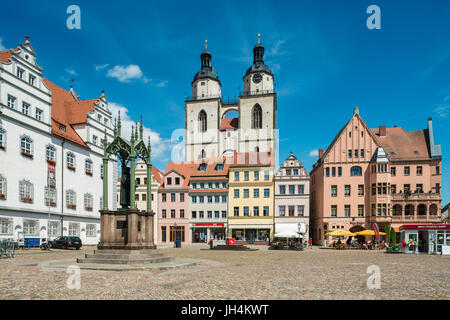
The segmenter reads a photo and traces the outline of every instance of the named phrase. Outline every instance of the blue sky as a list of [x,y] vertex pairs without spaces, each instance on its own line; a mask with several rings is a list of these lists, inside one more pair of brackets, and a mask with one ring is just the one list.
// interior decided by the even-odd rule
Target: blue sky
[[[0,22],[0,49],[16,47],[28,33],[46,78],[68,89],[71,78],[75,79],[74,86],[82,99],[97,97],[103,88],[115,111],[121,109],[131,120],[137,120],[141,112],[154,140],[154,165],[163,170],[170,156],[170,141],[173,130],[184,127],[184,96],[191,94],[190,82],[200,66],[200,54],[207,38],[213,64],[221,80],[223,95],[232,97],[238,94],[243,75],[252,62],[252,50],[259,32],[266,51],[265,62],[273,69],[278,96],[278,127],[280,131],[280,158],[285,158],[292,150],[309,170],[316,159],[313,150],[327,147],[336,133],[350,118],[355,104],[359,107],[360,113],[370,127],[398,125],[407,130],[426,129],[427,117],[433,117],[436,142],[442,144],[443,158],[443,205],[449,201],[448,150],[450,115],[450,4],[447,0],[424,1],[382,1],[378,0],[318,1],[111,1],[101,0],[81,1],[9,1],[2,4],[2,18]],[[66,26],[66,8],[74,3],[81,8],[81,30],[69,30]],[[369,30],[366,26],[367,6],[377,4],[381,10],[381,30]]]

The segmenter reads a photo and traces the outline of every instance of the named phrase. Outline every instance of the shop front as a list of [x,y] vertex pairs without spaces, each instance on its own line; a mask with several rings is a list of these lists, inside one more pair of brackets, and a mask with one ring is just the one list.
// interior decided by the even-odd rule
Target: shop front
[[271,228],[237,228],[231,230],[231,235],[239,244],[244,242],[250,244],[268,244],[270,240]]
[[401,236],[401,242],[406,244],[402,252],[409,253],[442,254],[450,249],[450,224],[414,224],[412,225],[402,225],[399,229]]
[[192,223],[191,227],[192,231],[192,243],[207,243],[212,237],[216,241],[225,241],[226,232],[224,223]]

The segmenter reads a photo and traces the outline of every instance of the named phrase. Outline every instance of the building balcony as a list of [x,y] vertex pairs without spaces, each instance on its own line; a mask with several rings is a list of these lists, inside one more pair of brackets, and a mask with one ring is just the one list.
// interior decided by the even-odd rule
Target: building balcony
[[249,91],[240,92],[240,96],[244,97],[248,96],[263,95],[269,94],[273,94],[276,92],[272,89],[268,90],[265,90]]
[[391,197],[391,201],[440,201],[441,199],[441,194],[437,193],[417,193],[413,192],[409,194],[405,193],[400,193],[392,194]]
[[427,222],[428,223],[435,223],[440,222],[440,216],[436,215],[397,215],[391,217],[393,223],[412,223],[416,222],[421,223]]

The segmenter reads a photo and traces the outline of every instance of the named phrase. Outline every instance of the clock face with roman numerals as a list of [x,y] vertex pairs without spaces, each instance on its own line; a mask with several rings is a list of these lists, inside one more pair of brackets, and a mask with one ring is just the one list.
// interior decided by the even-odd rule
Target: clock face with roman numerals
[[254,83],[258,83],[262,81],[262,75],[258,73],[256,74],[254,74],[252,78],[252,79]]

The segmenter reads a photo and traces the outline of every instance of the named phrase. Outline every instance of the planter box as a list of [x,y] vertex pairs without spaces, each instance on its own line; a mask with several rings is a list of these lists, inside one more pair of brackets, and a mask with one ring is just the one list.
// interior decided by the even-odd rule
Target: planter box
[[25,202],[30,202],[30,203],[34,200],[32,198],[28,197],[23,197],[21,200]]
[[47,160],[47,161],[49,164],[56,165],[56,161],[48,159]]
[[76,168],[73,166],[67,166],[68,169],[71,170],[75,171]]
[[30,158],[33,158],[33,155],[29,153],[25,152],[21,152],[22,155]]
[[86,171],[86,174],[92,176],[93,174],[93,172],[91,171]]
[[93,209],[92,207],[85,207],[85,210],[90,211],[94,210]]
[[67,207],[71,209],[75,209],[76,207],[76,205],[74,204],[68,204]]

